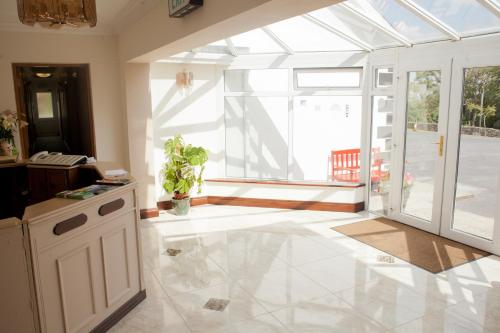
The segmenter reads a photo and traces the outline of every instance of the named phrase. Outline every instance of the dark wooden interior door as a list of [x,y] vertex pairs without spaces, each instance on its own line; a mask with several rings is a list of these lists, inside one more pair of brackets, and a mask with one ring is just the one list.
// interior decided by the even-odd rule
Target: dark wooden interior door
[[29,90],[29,109],[30,137],[33,138],[30,146],[30,155],[39,151],[53,151],[65,153],[69,153],[69,147],[63,136],[63,131],[61,115],[61,100],[59,97],[64,93],[57,87],[57,83],[49,84],[32,84]]

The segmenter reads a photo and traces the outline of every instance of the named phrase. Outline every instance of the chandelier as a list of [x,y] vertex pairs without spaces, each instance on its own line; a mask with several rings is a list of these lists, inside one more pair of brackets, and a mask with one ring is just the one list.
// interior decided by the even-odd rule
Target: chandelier
[[92,27],[96,26],[97,20],[95,0],[17,0],[18,13],[21,23],[33,26],[37,22],[44,26],[56,28],[66,25],[77,27],[85,25]]

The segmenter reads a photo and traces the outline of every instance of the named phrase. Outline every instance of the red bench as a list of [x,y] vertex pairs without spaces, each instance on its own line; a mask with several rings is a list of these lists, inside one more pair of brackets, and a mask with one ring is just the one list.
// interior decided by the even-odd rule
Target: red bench
[[[331,153],[332,175],[332,180],[342,182],[351,182],[360,183],[360,148],[356,149],[352,149],[333,151]],[[373,183],[378,183],[384,175],[382,171],[382,164],[383,160],[377,155],[381,152],[379,148],[372,148],[372,158],[371,181]]]

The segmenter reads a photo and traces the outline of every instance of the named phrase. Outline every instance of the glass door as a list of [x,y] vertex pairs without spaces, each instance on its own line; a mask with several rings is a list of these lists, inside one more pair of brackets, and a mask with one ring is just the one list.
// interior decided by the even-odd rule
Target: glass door
[[497,108],[500,104],[500,62],[493,57],[470,58],[455,61],[453,72],[454,79],[451,92],[453,102],[450,109],[449,140],[441,232],[443,236],[492,252],[499,253],[500,221],[500,114]]
[[402,96],[398,105],[397,121],[399,132],[395,137],[396,162],[394,167],[393,196],[390,216],[402,222],[433,233],[439,233],[440,226],[445,160],[446,137],[449,101],[449,80],[451,69],[451,61],[435,62],[427,62],[421,61],[419,65],[409,64],[400,68],[398,96]]

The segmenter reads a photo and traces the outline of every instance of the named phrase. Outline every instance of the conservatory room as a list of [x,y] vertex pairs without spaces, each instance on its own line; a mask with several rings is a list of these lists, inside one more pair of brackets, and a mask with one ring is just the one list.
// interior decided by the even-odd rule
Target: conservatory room
[[[123,320],[122,327],[135,327],[147,320],[155,328],[203,332],[492,332],[500,330],[500,70],[500,4],[493,0],[430,1],[424,0],[348,0],[238,33],[222,32],[210,42],[159,58],[141,70],[150,98],[146,136],[142,142],[151,163],[143,178],[149,203],[142,208],[145,268],[153,287],[165,295],[159,308],[145,308]],[[176,180],[177,162],[194,157],[194,173]],[[194,186],[190,192],[183,189],[186,181]],[[203,182],[196,185],[201,170]]]
[[172,332],[179,333],[378,332],[500,332],[500,0],[20,0],[0,2],[0,266],[0,332]]

